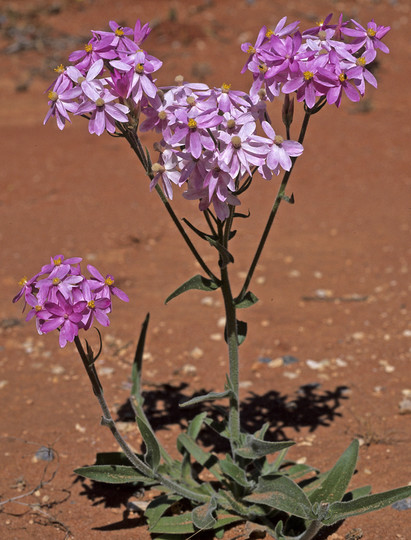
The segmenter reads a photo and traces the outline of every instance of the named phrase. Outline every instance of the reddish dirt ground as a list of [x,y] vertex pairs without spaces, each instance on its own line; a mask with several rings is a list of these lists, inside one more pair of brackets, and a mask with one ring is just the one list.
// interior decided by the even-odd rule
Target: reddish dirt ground
[[[407,67],[411,51],[409,36],[410,6],[406,0],[319,1],[315,3],[267,1],[172,1],[46,0],[0,2],[0,40],[2,75],[0,82],[1,168],[0,198],[2,261],[0,272],[0,408],[1,502],[21,497],[0,507],[0,537],[10,539],[108,539],[149,538],[145,523],[135,515],[124,516],[130,491],[97,486],[77,478],[72,469],[93,462],[96,452],[117,450],[109,432],[99,425],[100,412],[73,346],[60,350],[54,333],[40,337],[12,302],[20,277],[33,274],[53,255],[78,256],[115,276],[132,301],[115,305],[110,327],[103,332],[104,354],[98,363],[108,402],[130,444],[138,450],[141,440],[125,414],[131,364],[141,322],[151,312],[144,378],[149,413],[169,451],[188,416],[175,413],[178,400],[201,389],[221,391],[227,362],[220,320],[223,314],[220,297],[191,292],[164,306],[164,300],[172,290],[198,271],[155,194],[150,192],[139,165],[124,141],[89,135],[81,117],[61,133],[53,123],[41,125],[48,106],[44,92],[53,77],[52,69],[88,39],[89,29],[104,29],[110,19],[132,26],[138,18],[155,26],[145,48],[164,61],[158,83],[169,84],[177,74],[217,86],[229,81],[237,89],[248,90],[250,77],[239,73],[245,59],[239,44],[254,40],[262,24],[274,24],[283,16],[302,20],[304,28],[333,10],[365,22],[371,19],[393,28],[386,39],[392,54],[381,55],[377,73],[379,88],[358,105],[345,102],[340,110],[328,106],[311,121],[302,156],[290,184],[297,204],[282,206],[252,287],[260,302],[244,314],[250,333],[241,349],[241,374],[245,424],[251,428],[270,420],[272,434],[297,440],[289,455],[325,470],[331,466],[355,436],[362,442],[357,472],[351,486],[372,484],[374,493],[411,482],[410,417],[399,404],[411,396],[410,243],[409,111],[411,104]],[[240,284],[275,193],[275,184],[257,178],[241,204],[252,213],[242,224],[232,247],[236,261],[232,271],[234,287]],[[354,529],[366,539],[410,539],[411,510],[387,509],[348,520],[329,538],[344,539]],[[174,205],[179,215],[201,224],[196,206],[176,193]],[[51,446],[57,458],[48,464],[43,487],[29,495],[42,479],[46,462],[33,458],[41,446]],[[260,362],[261,358],[275,359],[292,354],[299,362],[282,366]],[[224,538],[248,538],[242,526],[231,530]],[[279,108],[273,105],[272,116],[279,123]],[[152,136],[143,137],[144,144],[152,146]]]

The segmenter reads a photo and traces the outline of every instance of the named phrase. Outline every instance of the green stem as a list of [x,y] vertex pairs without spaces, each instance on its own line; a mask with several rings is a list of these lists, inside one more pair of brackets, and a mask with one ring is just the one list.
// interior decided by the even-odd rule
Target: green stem
[[[229,428],[231,448],[234,460],[235,458],[234,450],[238,447],[240,436],[240,421],[239,398],[239,369],[238,338],[236,312],[236,308],[231,289],[227,267],[220,259],[221,273],[221,288],[224,301],[226,320],[226,338],[228,347],[229,361],[229,375],[231,386],[233,393],[230,397],[229,404]],[[230,216],[227,220],[223,231],[223,224],[219,224],[219,233],[220,241],[226,249],[228,245],[228,241],[234,208],[230,207]]]
[[145,476],[156,480],[163,486],[184,497],[199,503],[208,502],[209,497],[195,492],[154,471],[141,460],[130,448],[119,432],[110,412],[103,393],[103,388],[100,381],[94,364],[85,351],[78,336],[75,336],[74,341],[92,386],[93,391],[100,405],[103,415],[101,423],[109,428],[120,447],[132,465]]
[[[242,299],[246,293],[263,250],[267,239],[281,202],[285,195],[285,190],[295,164],[297,157],[292,157],[292,164],[290,170],[285,172],[281,184],[279,188],[262,235],[253,259],[244,282],[242,289],[236,299],[237,302]],[[309,120],[312,113],[308,111],[306,111],[300,132],[298,142],[302,144],[307,130]]]

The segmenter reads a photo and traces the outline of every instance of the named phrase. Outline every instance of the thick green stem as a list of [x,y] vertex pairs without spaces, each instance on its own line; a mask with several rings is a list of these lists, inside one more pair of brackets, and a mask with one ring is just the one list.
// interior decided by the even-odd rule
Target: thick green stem
[[160,484],[185,498],[201,503],[208,502],[209,496],[197,493],[154,471],[139,458],[130,448],[119,432],[110,412],[103,393],[103,389],[94,365],[86,353],[81,343],[80,339],[76,335],[74,341],[88,376],[91,382],[93,390],[101,408],[103,415],[101,423],[109,428],[120,447],[132,465],[145,476],[156,480]]
[[[237,324],[236,313],[236,308],[231,289],[227,267],[220,258],[221,276],[221,288],[224,301],[226,320],[226,326],[225,330],[228,347],[229,361],[229,375],[232,393],[229,402],[229,428],[231,447],[233,458],[235,458],[234,451],[238,446],[240,435],[239,385],[239,350]],[[225,248],[227,248],[229,235],[233,217],[233,207],[230,210],[230,217],[226,220],[225,227],[219,223],[219,233],[220,241]]]

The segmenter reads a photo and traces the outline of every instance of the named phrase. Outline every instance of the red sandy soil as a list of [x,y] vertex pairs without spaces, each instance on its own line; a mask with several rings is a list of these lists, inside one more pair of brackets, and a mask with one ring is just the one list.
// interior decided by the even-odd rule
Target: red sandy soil
[[[254,40],[262,24],[274,25],[284,14],[308,27],[333,10],[367,23],[371,18],[392,28],[386,39],[391,55],[381,54],[376,74],[380,87],[357,106],[346,101],[341,108],[327,107],[310,122],[305,148],[290,184],[297,204],[282,206],[251,288],[261,301],[243,314],[250,332],[241,350],[241,375],[245,425],[251,428],[270,420],[272,436],[293,438],[298,443],[289,454],[326,471],[355,437],[361,438],[360,456],[352,487],[371,483],[374,493],[411,482],[410,414],[401,414],[400,403],[411,394],[410,243],[409,109],[410,7],[408,0],[321,1],[308,3],[301,0],[211,1],[1,0],[0,40],[2,75],[0,82],[1,167],[0,372],[1,539],[111,539],[150,538],[143,520],[124,511],[132,492],[83,481],[72,472],[77,467],[93,463],[96,452],[117,450],[109,431],[99,425],[100,412],[73,346],[60,350],[54,333],[39,337],[32,323],[25,324],[20,305],[11,304],[22,275],[33,275],[52,255],[81,256],[105,272],[113,273],[132,301],[115,305],[110,327],[103,330],[104,352],[98,363],[110,407],[129,443],[138,450],[142,442],[126,412],[131,364],[140,326],[147,312],[151,313],[144,378],[148,409],[160,437],[170,451],[190,412],[178,413],[176,402],[202,389],[221,391],[227,364],[221,325],[223,313],[220,296],[190,292],[164,306],[165,297],[198,270],[155,194],[150,192],[139,164],[124,141],[89,135],[81,117],[61,133],[53,123],[41,125],[47,109],[45,90],[53,78],[53,68],[88,40],[89,30],[106,28],[109,20],[132,26],[137,18],[152,22],[155,28],[146,43],[147,50],[164,61],[158,84],[170,84],[178,74],[216,86],[228,81],[236,88],[248,91],[251,77],[239,73],[245,59],[239,44]],[[275,183],[256,178],[241,205],[252,215],[242,222],[232,246],[236,262],[232,270],[234,289],[240,285],[275,193]],[[347,520],[330,538],[362,537],[370,540],[411,538],[411,510],[388,509]],[[177,214],[200,226],[202,221],[195,202],[187,202],[176,191],[174,204]],[[43,475],[46,462],[33,458],[41,446],[52,446],[55,457]],[[299,362],[281,366],[260,362],[261,357],[272,359],[292,354]],[[246,530],[241,525],[228,532],[224,538],[248,538]],[[273,105],[271,116],[280,127],[280,107]],[[208,261],[213,262],[213,249],[205,247]],[[150,147],[154,138],[143,136],[143,143]],[[30,495],[43,478],[45,485]]]

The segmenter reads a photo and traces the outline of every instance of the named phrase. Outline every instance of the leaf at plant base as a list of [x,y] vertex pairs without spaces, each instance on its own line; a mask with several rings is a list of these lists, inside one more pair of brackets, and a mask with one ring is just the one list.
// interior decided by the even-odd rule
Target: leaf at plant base
[[192,519],[194,524],[198,529],[203,530],[213,528],[216,523],[216,520],[213,516],[213,512],[216,510],[217,504],[215,497],[211,497],[209,502],[205,504],[196,507],[192,512]]
[[177,443],[186,449],[189,454],[201,465],[206,468],[213,473],[217,480],[221,480],[222,478],[219,468],[216,464],[218,463],[218,458],[214,455],[210,453],[205,451],[190,437],[185,433],[183,432],[178,436]]
[[250,291],[248,291],[242,298],[242,299],[235,304],[238,309],[251,307],[253,305],[258,302],[259,298]]
[[343,520],[349,517],[381,509],[407,497],[411,496],[411,486],[405,486],[403,487],[380,493],[357,498],[350,501],[342,502],[335,502],[330,505],[326,518],[322,520],[322,523],[326,525],[332,525],[338,521]]
[[138,472],[134,467],[121,465],[95,465],[91,466],[88,466],[75,469],[74,472],[79,475],[99,482],[114,484],[137,483],[142,483],[146,485],[151,485],[158,484],[158,482],[152,479],[150,479]]
[[231,479],[235,481],[239,485],[245,487],[250,487],[250,483],[247,479],[246,473],[243,469],[233,462],[228,453],[224,460],[220,460],[219,464],[221,469],[223,473]]
[[173,535],[193,533],[195,532],[195,528],[192,519],[191,512],[186,512],[186,513],[169,516],[164,516],[159,519],[156,524],[150,527],[150,532],[154,534],[171,534]]
[[144,513],[147,520],[150,528],[154,526],[167,510],[171,507],[176,503],[181,500],[182,496],[171,494],[164,494],[157,497],[150,502],[147,508]]
[[206,401],[213,401],[224,398],[230,396],[232,392],[230,390],[226,390],[222,392],[211,392],[207,394],[198,396],[195,397],[179,404],[180,407],[185,407],[200,403]]
[[236,449],[235,452],[238,456],[249,459],[257,459],[265,456],[282,450],[296,444],[292,441],[287,441],[275,442],[265,441],[258,439],[252,435],[248,434],[245,439],[245,443],[243,447]]
[[324,502],[330,503],[341,500],[345,493],[351,479],[354,473],[358,457],[359,442],[355,438],[345,452],[343,453],[334,466],[326,475],[320,486],[309,495],[309,499],[312,504]]
[[213,291],[219,288],[219,285],[212,280],[204,277],[200,275],[196,275],[183,284],[179,287],[170,295],[169,295],[165,301],[166,304],[171,300],[183,293],[189,290],[195,289],[199,290],[208,291]]
[[137,417],[136,420],[142,437],[146,446],[145,461],[151,468],[155,472],[160,464],[161,456],[161,452],[159,444],[156,438],[151,429],[142,417]]
[[310,501],[302,489],[294,482],[284,476],[279,475],[275,476],[261,478],[254,493],[244,498],[245,501],[255,503],[261,505],[266,505],[272,508],[283,511],[295,516],[311,520],[315,519],[315,515],[313,514]]

